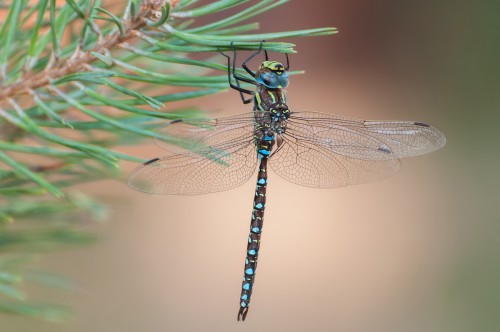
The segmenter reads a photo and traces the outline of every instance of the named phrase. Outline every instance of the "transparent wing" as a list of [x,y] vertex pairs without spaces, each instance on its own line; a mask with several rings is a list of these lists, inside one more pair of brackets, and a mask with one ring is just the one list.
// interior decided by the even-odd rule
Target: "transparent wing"
[[446,142],[444,135],[437,129],[421,122],[405,121],[372,121],[355,119],[322,113],[308,112],[293,112],[288,121],[287,133],[299,139],[314,142],[337,154],[358,159],[379,160],[416,156],[434,151],[444,146]]
[[192,195],[223,191],[239,186],[248,180],[256,169],[257,157],[254,139],[254,125],[249,116],[241,117],[239,124],[233,117],[216,120],[197,120],[195,124],[179,121],[172,123],[164,129],[163,134],[174,135],[181,140],[189,140],[186,148],[194,148],[191,152],[177,153],[154,159],[139,167],[130,174],[128,183],[134,189],[148,193]]
[[162,135],[173,138],[172,142],[167,142],[157,139],[154,141],[161,147],[173,152],[180,152],[179,148],[186,150],[204,150],[211,146],[217,146],[221,144],[226,144],[230,140],[243,139],[254,136],[254,113],[246,113],[217,119],[190,119],[176,120],[171,122],[157,131]]
[[335,153],[314,141],[302,140],[287,134],[282,135],[283,141],[279,149],[271,156],[270,163],[273,170],[279,175],[290,182],[309,187],[324,188],[331,188],[376,181],[389,176],[395,173],[399,170],[400,164],[399,159],[373,160],[351,158],[340,154]]
[[375,181],[389,176],[398,171],[400,165],[399,158],[424,154],[438,149],[445,144],[445,136],[436,129],[423,123],[407,121],[367,121],[314,112],[292,112],[287,122],[286,132],[282,136],[282,142],[280,147],[272,156],[270,164],[274,171],[288,181],[309,187],[330,188]]

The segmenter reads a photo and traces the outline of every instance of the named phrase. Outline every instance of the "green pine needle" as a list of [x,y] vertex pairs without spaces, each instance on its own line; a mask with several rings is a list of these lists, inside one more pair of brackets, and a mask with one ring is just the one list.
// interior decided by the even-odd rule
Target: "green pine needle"
[[[196,143],[160,134],[155,130],[171,120],[200,118],[204,115],[196,106],[203,105],[200,98],[228,89],[226,60],[218,51],[239,50],[257,50],[261,47],[271,52],[294,53],[294,44],[283,39],[331,35],[338,32],[334,27],[291,31],[254,33],[259,27],[258,22],[245,22],[285,3],[289,0],[262,0],[253,5],[246,0],[218,0],[201,6],[197,0],[167,1],[159,6],[157,0],[129,0],[122,13],[105,1],[93,0],[39,1],[11,0],[1,7],[6,13],[0,29],[0,312],[57,322],[68,318],[71,310],[67,306],[32,302],[24,284],[33,283],[69,291],[76,287],[72,282],[53,273],[28,269],[34,253],[93,243],[96,237],[79,227],[79,220],[103,220],[108,216],[104,205],[83,194],[75,193],[74,185],[120,176],[119,161],[144,162],[142,158],[118,151],[125,145],[136,144],[145,139],[155,139],[186,148],[196,148]],[[196,27],[190,27],[197,17],[226,12],[230,8],[238,8],[224,18]],[[181,108],[175,102],[188,100],[194,106]]]

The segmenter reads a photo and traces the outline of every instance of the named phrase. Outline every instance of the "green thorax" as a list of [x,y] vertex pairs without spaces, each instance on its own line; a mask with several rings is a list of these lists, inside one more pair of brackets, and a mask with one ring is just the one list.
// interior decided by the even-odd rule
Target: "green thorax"
[[273,109],[279,108],[284,109],[288,109],[286,97],[284,89],[269,89],[262,85],[258,85],[255,94],[255,104],[254,109],[257,111],[269,111]]

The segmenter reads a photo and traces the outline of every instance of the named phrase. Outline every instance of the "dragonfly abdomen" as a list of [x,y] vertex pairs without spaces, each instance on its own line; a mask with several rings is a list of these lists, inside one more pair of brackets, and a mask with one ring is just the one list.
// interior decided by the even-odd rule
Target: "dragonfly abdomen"
[[252,293],[253,284],[254,284],[260,246],[266,200],[267,180],[267,162],[274,143],[274,136],[264,134],[262,138],[257,145],[257,151],[260,161],[254,200],[249,234],[246,255],[240,302],[240,308],[238,314],[238,320],[245,320],[248,311]]

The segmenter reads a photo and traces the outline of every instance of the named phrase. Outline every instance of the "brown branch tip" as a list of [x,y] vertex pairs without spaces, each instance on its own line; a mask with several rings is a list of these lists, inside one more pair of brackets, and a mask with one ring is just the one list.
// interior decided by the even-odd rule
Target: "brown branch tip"
[[87,71],[88,65],[98,59],[90,53],[93,52],[103,54],[130,39],[136,37],[135,32],[146,26],[146,19],[155,20],[161,16],[161,9],[168,1],[173,9],[179,2],[178,0],[142,0],[140,11],[137,16],[124,23],[124,34],[120,36],[119,31],[106,36],[97,42],[93,48],[84,52],[79,49],[71,56],[61,61],[57,61],[48,66],[42,71],[38,72],[26,71],[19,80],[9,85],[3,86],[0,85],[0,102],[8,100],[7,99],[29,94],[32,91],[50,85],[50,82],[59,78],[78,72]]

